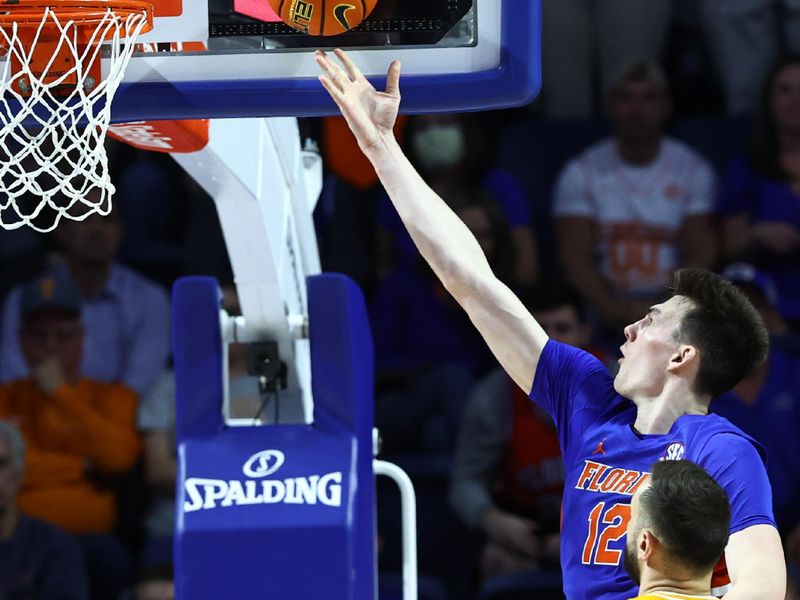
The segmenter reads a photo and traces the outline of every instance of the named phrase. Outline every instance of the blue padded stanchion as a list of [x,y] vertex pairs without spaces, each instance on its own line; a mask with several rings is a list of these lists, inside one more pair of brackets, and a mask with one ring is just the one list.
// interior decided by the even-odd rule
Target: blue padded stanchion
[[314,424],[227,428],[221,417],[223,387],[218,285],[213,278],[191,277],[178,280],[173,291],[173,328],[177,395],[178,473],[175,554],[176,598],[196,600],[287,598],[361,600],[375,597],[375,552],[374,478],[372,470],[373,352],[363,296],[354,283],[342,276],[327,274],[308,279]]

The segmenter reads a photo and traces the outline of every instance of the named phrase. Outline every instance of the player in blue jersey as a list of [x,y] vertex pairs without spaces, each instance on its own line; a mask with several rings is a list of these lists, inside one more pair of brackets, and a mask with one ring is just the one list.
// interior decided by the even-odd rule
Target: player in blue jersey
[[686,459],[703,466],[725,490],[730,498],[732,515],[729,541],[714,585],[727,600],[749,599],[784,600],[786,572],[780,539],[772,515],[770,489],[759,445],[724,419],[707,412],[712,398],[732,387],[767,356],[768,336],[759,315],[745,297],[727,280],[704,270],[686,270],[676,273],[674,295],[626,328],[619,373],[614,379],[591,354],[551,341],[513,292],[495,277],[475,238],[444,201],[431,190],[404,156],[392,132],[400,101],[400,62],[391,63],[385,92],[376,91],[344,52],[335,52],[345,69],[321,52],[316,60],[325,73],[319,78],[345,116],[365,155],[369,158],[418,249],[444,285],[470,317],[505,370],[556,422],[566,470],[561,550],[565,592],[570,600],[624,600],[637,595],[637,587],[625,573],[622,562],[632,494],[648,479],[650,466],[658,460]]

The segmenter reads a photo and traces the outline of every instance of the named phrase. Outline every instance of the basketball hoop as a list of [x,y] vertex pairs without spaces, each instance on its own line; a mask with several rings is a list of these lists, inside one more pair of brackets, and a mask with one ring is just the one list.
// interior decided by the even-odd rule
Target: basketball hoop
[[[109,124],[112,101],[134,49],[137,37],[153,28],[153,6],[140,0],[0,0],[0,55],[6,58],[0,70],[0,228],[15,229],[26,224],[40,232],[52,231],[62,218],[82,220],[92,214],[108,215],[115,189],[110,180],[104,143]],[[102,48],[107,48],[108,74],[102,77]]]

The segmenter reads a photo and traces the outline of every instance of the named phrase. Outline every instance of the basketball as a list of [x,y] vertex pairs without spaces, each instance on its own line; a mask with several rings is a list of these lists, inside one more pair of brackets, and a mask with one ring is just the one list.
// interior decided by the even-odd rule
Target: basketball
[[373,10],[378,0],[269,0],[271,6],[283,21],[290,26],[313,36],[331,36],[344,33],[359,25]]

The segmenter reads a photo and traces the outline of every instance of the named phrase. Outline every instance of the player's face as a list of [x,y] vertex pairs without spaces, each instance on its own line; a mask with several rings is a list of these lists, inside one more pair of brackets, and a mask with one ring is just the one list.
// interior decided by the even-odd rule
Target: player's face
[[772,104],[771,109],[778,127],[796,131],[800,130],[800,65],[791,65],[779,71],[772,85]]
[[634,582],[639,586],[641,577],[641,569],[638,558],[638,545],[642,530],[640,523],[640,500],[641,494],[645,489],[649,488],[649,483],[645,483],[635,492],[631,502],[631,515],[626,534],[626,546],[623,564],[626,571]]
[[568,344],[577,347],[584,347],[589,342],[589,327],[581,322],[575,309],[570,305],[564,305],[559,307],[551,309],[536,311],[534,317],[546,332],[548,336],[558,342]]
[[667,301],[653,306],[643,318],[627,326],[624,330],[626,341],[621,348],[620,368],[615,379],[615,390],[622,395],[633,400],[640,398],[654,398],[662,392],[667,378],[669,361],[679,347],[676,335],[682,319],[692,302],[683,296],[674,296]]

